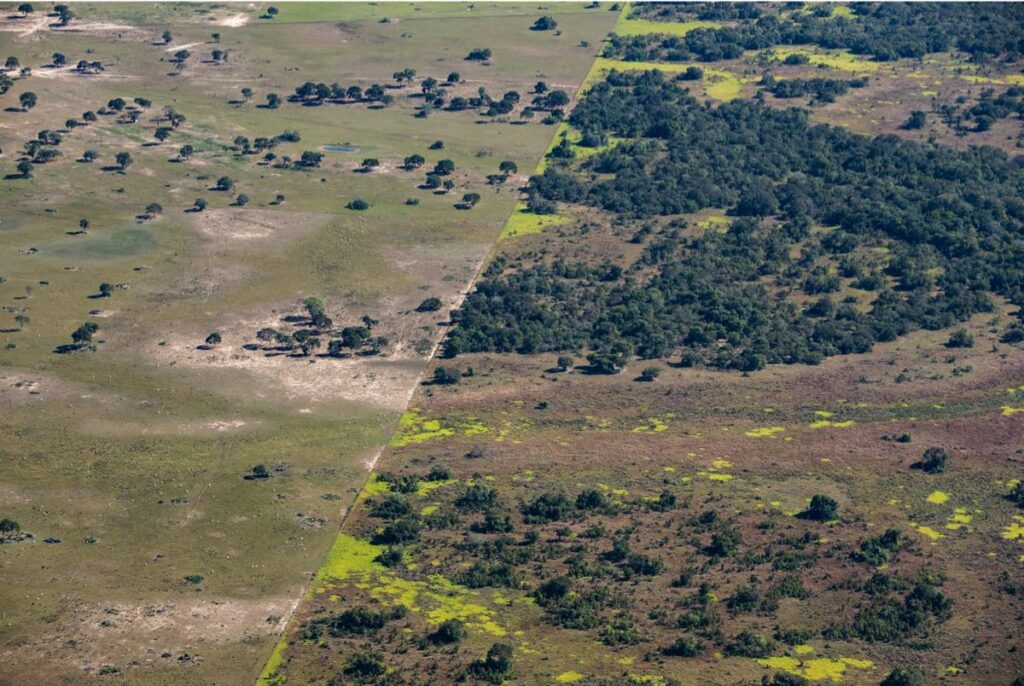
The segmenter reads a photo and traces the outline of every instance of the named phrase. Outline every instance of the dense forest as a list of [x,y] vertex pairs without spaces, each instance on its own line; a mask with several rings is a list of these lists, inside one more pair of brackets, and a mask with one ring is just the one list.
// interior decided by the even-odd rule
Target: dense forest
[[809,11],[795,10],[779,12],[776,6],[745,4],[642,3],[634,12],[644,18],[668,21],[684,21],[694,19],[736,22],[733,26],[696,29],[681,37],[653,34],[613,37],[605,49],[605,56],[634,61],[660,60],[677,61],[699,60],[704,61],[737,58],[746,50],[760,50],[779,45],[813,45],[830,49],[843,49],[881,61],[903,58],[920,58],[927,54],[958,49],[978,61],[1001,56],[1011,60],[1019,58],[1024,51],[1024,7],[1017,3],[851,3],[853,17],[833,16],[833,6],[826,4],[817,5]]
[[447,352],[592,350],[597,371],[615,370],[629,355],[659,359],[682,349],[684,363],[754,371],[767,363],[816,362],[829,355],[863,351],[915,329],[941,329],[993,308],[992,293],[1024,305],[1024,174],[1019,161],[991,148],[956,149],[884,136],[874,138],[823,125],[811,125],[804,109],[779,110],[745,100],[713,107],[701,104],[680,84],[654,71],[631,75],[612,72],[575,109],[569,120],[587,140],[604,141],[610,134],[628,141],[577,162],[558,153],[544,173],[530,180],[530,206],[541,213],[555,210],[558,202],[591,205],[638,222],[718,207],[733,216],[727,232],[695,231],[676,217],[651,235],[639,260],[627,266],[570,264],[562,261],[514,264],[496,261],[455,316],[456,325],[447,342]]

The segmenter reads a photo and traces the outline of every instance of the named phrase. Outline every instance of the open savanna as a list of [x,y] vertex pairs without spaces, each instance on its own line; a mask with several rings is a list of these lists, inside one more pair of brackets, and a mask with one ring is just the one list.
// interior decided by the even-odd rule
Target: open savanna
[[[440,79],[460,71],[466,92],[518,90],[525,98],[540,79],[572,94],[589,69],[616,13],[568,5],[556,9],[561,33],[529,31],[539,11],[526,5],[448,6],[284,5],[276,21],[261,20],[262,7],[134,4],[77,5],[70,29],[52,30],[40,11],[23,19],[9,3],[0,10],[0,52],[31,68],[0,101],[0,168],[9,178],[0,181],[0,346],[3,459],[0,516],[15,520],[34,538],[0,547],[0,683],[244,683],[253,680],[326,552],[380,447],[387,441],[439,335],[439,322],[465,291],[516,202],[521,177],[490,187],[485,180],[506,159],[530,171],[556,131],[536,120],[518,125],[465,111],[415,118],[418,86],[388,87],[394,104],[258,107],[271,92],[284,98],[305,81],[394,86],[392,73],[407,68]],[[322,296],[335,326],[354,326],[367,313],[390,343],[379,357],[307,358],[245,349],[261,326],[283,327],[307,296]],[[67,120],[101,108],[114,98],[151,100],[136,123],[117,123],[115,114],[65,132],[59,159],[35,166],[32,178],[15,178],[21,148],[41,130],[64,130]],[[280,169],[232,149],[234,137],[273,137],[289,129],[302,137],[274,149],[293,158],[331,144],[351,145],[355,153],[327,153],[317,169]],[[442,158],[455,162],[453,191],[440,194],[418,188],[426,171]],[[96,352],[54,353],[86,321],[99,323]],[[104,63],[104,73],[85,77],[49,65],[54,52]],[[168,106],[187,118],[159,145],[154,118]],[[478,46],[492,49],[490,64],[466,62],[464,56]],[[416,153],[428,161],[419,172],[401,170],[403,159]],[[20,93],[35,92],[39,103],[28,112],[17,111]],[[135,162],[122,173],[111,168],[117,153],[129,152]],[[471,211],[454,207],[468,191],[483,196]],[[413,312],[429,296],[442,300],[440,312]],[[270,469],[270,479],[242,479],[258,463]],[[178,71],[170,59],[182,48],[192,53]],[[164,210],[146,221],[138,218],[151,202]],[[213,49],[229,51],[227,63],[210,64]],[[365,157],[380,160],[372,173],[357,171]],[[232,192],[213,190],[222,175],[235,183]],[[223,340],[208,350],[198,349],[213,331]],[[191,159],[175,161],[184,144],[195,146]],[[96,297],[101,282],[115,285],[111,297]],[[199,197],[209,204],[204,212],[186,212]],[[346,208],[358,197],[370,205],[363,212]],[[100,154],[94,163],[78,161],[87,149]],[[232,204],[239,192],[250,197],[245,207]]]

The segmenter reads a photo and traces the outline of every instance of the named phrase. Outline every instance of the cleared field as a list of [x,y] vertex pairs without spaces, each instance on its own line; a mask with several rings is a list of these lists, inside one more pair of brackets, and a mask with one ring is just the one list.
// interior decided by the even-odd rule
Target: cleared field
[[[591,66],[596,49],[616,14],[566,5],[556,13],[562,34],[528,30],[539,13],[526,5],[393,7],[396,21],[382,24],[379,6],[312,4],[284,6],[277,20],[258,19],[264,7],[130,4],[75,5],[71,28],[55,30],[39,12],[24,19],[8,4],[0,21],[0,51],[32,69],[4,97],[0,118],[0,165],[10,177],[0,183],[0,297],[2,301],[0,390],[5,476],[0,492],[0,516],[15,520],[34,538],[1,547],[0,683],[72,683],[243,683],[254,680],[416,385],[447,315],[497,238],[518,197],[514,183],[487,185],[503,159],[529,170],[549,143],[556,127],[444,110],[417,119],[417,85],[396,86],[391,75],[407,67],[441,80],[460,71],[460,90],[528,93],[539,79],[572,92]],[[254,348],[260,327],[288,328],[308,296],[321,296],[336,327],[357,325],[368,314],[388,342],[381,355],[304,355]],[[388,107],[348,104],[262,106],[270,92],[285,98],[306,80],[384,86],[394,100]],[[20,179],[15,169],[21,147],[43,129],[62,132],[61,156]],[[118,98],[149,101],[133,124],[116,121],[125,111],[69,128],[67,122]],[[234,138],[272,138],[291,129],[301,137],[274,146],[275,161],[240,152]],[[54,353],[86,321],[97,322],[96,352]],[[424,173],[442,158],[455,163],[450,192],[423,190]],[[54,53],[103,62],[104,72],[85,77],[66,67],[48,67]],[[358,151],[325,154],[318,166],[300,170],[277,163],[336,143]],[[166,106],[186,116],[163,143],[153,137]],[[464,60],[468,51],[485,45],[494,52],[488,65]],[[29,90],[38,96],[36,108],[18,112],[18,97]],[[414,153],[425,157],[425,169],[406,171],[403,160]],[[470,211],[455,207],[469,191],[482,196]],[[414,310],[430,296],[442,302],[438,312]],[[266,466],[270,478],[245,478],[257,464]],[[121,151],[133,162],[123,171],[114,160]],[[181,49],[190,53],[180,69],[172,61]],[[369,204],[362,212],[347,207],[358,198]],[[151,202],[161,211],[140,219]],[[207,209],[189,212],[198,197]],[[231,191],[215,188],[226,175]],[[362,160],[379,161],[367,174]],[[213,331],[220,343],[203,344]]]

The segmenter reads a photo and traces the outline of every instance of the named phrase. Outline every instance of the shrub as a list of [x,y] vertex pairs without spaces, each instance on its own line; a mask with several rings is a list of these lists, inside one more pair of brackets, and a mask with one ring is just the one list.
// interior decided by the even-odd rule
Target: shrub
[[529,503],[523,505],[522,509],[526,522],[530,524],[557,521],[568,515],[572,508],[572,503],[562,493],[546,493],[538,496]]
[[739,532],[731,529],[726,529],[725,531],[713,533],[710,545],[705,548],[705,553],[713,557],[727,557],[733,555],[737,550],[742,540]]
[[757,658],[765,658],[770,656],[774,651],[775,646],[773,641],[765,636],[748,631],[744,631],[739,634],[726,646],[725,653],[730,656]]
[[367,201],[361,198],[356,198],[347,203],[346,208],[357,211],[362,211],[368,209],[370,205]]
[[700,655],[704,649],[704,643],[695,637],[685,636],[676,639],[672,644],[662,649],[662,653],[667,656],[680,657],[695,657]]
[[947,348],[972,348],[974,345],[974,337],[963,328],[957,330],[951,335],[945,344]]
[[801,513],[800,517],[815,521],[827,521],[836,519],[838,514],[838,503],[833,498],[823,495],[817,494],[812,497],[810,504],[807,509]]
[[880,686],[921,686],[924,682],[924,677],[922,673],[915,669],[894,668],[881,682]]
[[420,525],[417,519],[410,517],[393,522],[389,524],[373,537],[373,543],[379,545],[392,545],[408,543],[412,542],[418,539],[420,531]]
[[370,507],[369,512],[370,516],[385,519],[398,519],[412,514],[412,509],[408,501],[404,496],[396,494],[389,494],[378,499],[374,499]]
[[442,366],[435,369],[433,376],[433,383],[440,385],[451,385],[459,383],[461,376],[461,372],[457,367]]
[[442,301],[436,297],[431,297],[424,300],[417,306],[416,311],[421,313],[428,312],[435,312],[440,310],[442,306]]
[[509,644],[497,643],[491,646],[485,657],[472,663],[468,668],[468,672],[471,676],[491,684],[501,684],[511,676],[512,668],[513,647]]
[[361,651],[352,655],[342,671],[344,675],[358,683],[369,683],[386,674],[387,669],[382,654],[372,651]]
[[929,474],[935,474],[944,472],[947,468],[948,454],[943,448],[935,447],[931,447],[924,451],[922,458],[914,467]]
[[465,639],[467,632],[462,622],[456,618],[443,621],[434,632],[428,637],[433,643],[446,645],[458,643]]

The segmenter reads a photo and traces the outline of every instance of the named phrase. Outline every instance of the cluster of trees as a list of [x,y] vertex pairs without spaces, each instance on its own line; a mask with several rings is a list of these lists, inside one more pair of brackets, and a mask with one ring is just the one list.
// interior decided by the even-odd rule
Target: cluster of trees
[[[683,349],[683,362],[752,371],[768,363],[816,362],[829,355],[862,352],[917,328],[940,329],[992,308],[991,292],[1024,306],[1024,248],[1018,238],[1024,231],[1024,171],[1003,153],[991,148],[954,149],[905,141],[892,136],[868,137],[832,127],[810,125],[804,110],[777,110],[743,100],[707,107],[658,72],[635,75],[609,74],[574,111],[569,121],[580,130],[634,139],[576,165],[571,159],[555,159],[542,175],[531,178],[531,207],[551,212],[559,202],[585,203],[634,219],[725,207],[735,218],[727,232],[686,237],[678,220],[649,242],[643,255],[625,270],[615,265],[568,264],[558,260],[511,269],[497,260],[457,313],[445,348],[449,355],[473,351],[536,352],[591,349],[600,357],[591,361],[593,371],[616,371],[630,354],[655,359]],[[846,285],[874,295],[867,312],[830,296]],[[812,306],[799,308],[784,294],[798,290],[820,297]],[[874,247],[886,247],[889,258],[878,262]],[[812,236],[812,226],[835,227]],[[799,257],[790,257],[792,246],[800,246]],[[766,289],[767,277],[780,289]]]
[[866,77],[853,79],[840,79],[824,78],[802,79],[798,78],[786,79],[776,79],[769,74],[762,78],[759,85],[762,89],[777,98],[786,99],[806,97],[810,96],[810,105],[828,104],[835,101],[837,97],[845,95],[850,88],[861,88],[867,85],[868,81]]
[[249,344],[247,348],[279,351],[293,353],[297,351],[306,356],[312,355],[318,349],[325,347],[327,356],[340,357],[348,350],[352,354],[380,354],[390,343],[386,337],[373,334],[373,329],[379,322],[368,315],[363,315],[359,326],[336,327],[333,320],[327,315],[323,299],[313,296],[305,299],[303,305],[308,317],[292,317],[288,320],[299,327],[291,330],[281,330],[270,327],[265,327],[256,332],[257,344]]
[[[830,7],[822,5],[822,11],[780,13],[770,6],[747,8],[728,18],[736,22],[733,26],[694,30],[681,37],[656,34],[612,37],[605,49],[605,56],[634,61],[664,60],[673,61],[733,59],[740,57],[744,51],[765,49],[778,45],[814,45],[830,49],[844,49],[859,55],[869,55],[879,61],[910,58],[956,49],[969,54],[976,62],[1000,56],[1012,61],[1024,54],[1024,38],[1020,32],[1024,10],[1013,4],[974,5],[951,3],[853,3],[854,17],[832,16]],[[735,14],[730,10],[708,9],[695,4],[639,4],[634,13],[665,21],[686,21],[696,18],[716,18],[720,14]]]
[[[1011,117],[1024,120],[1024,86],[1011,86],[997,95],[994,89],[989,88],[982,91],[977,101],[965,103],[958,102],[933,105],[933,112],[959,136],[988,131],[997,121]],[[911,130],[923,128],[927,122],[927,113],[920,111],[914,111],[902,127]]]
[[[288,101],[309,106],[316,106],[325,103],[356,103],[360,102],[377,103],[387,105],[393,102],[393,96],[387,93],[385,87],[379,84],[373,84],[365,90],[357,84],[346,88],[336,82],[329,85],[322,82],[316,83],[308,81],[295,88],[294,95],[289,96]],[[279,105],[280,99],[272,93],[278,104],[272,106],[268,95],[268,106],[272,109]]]

